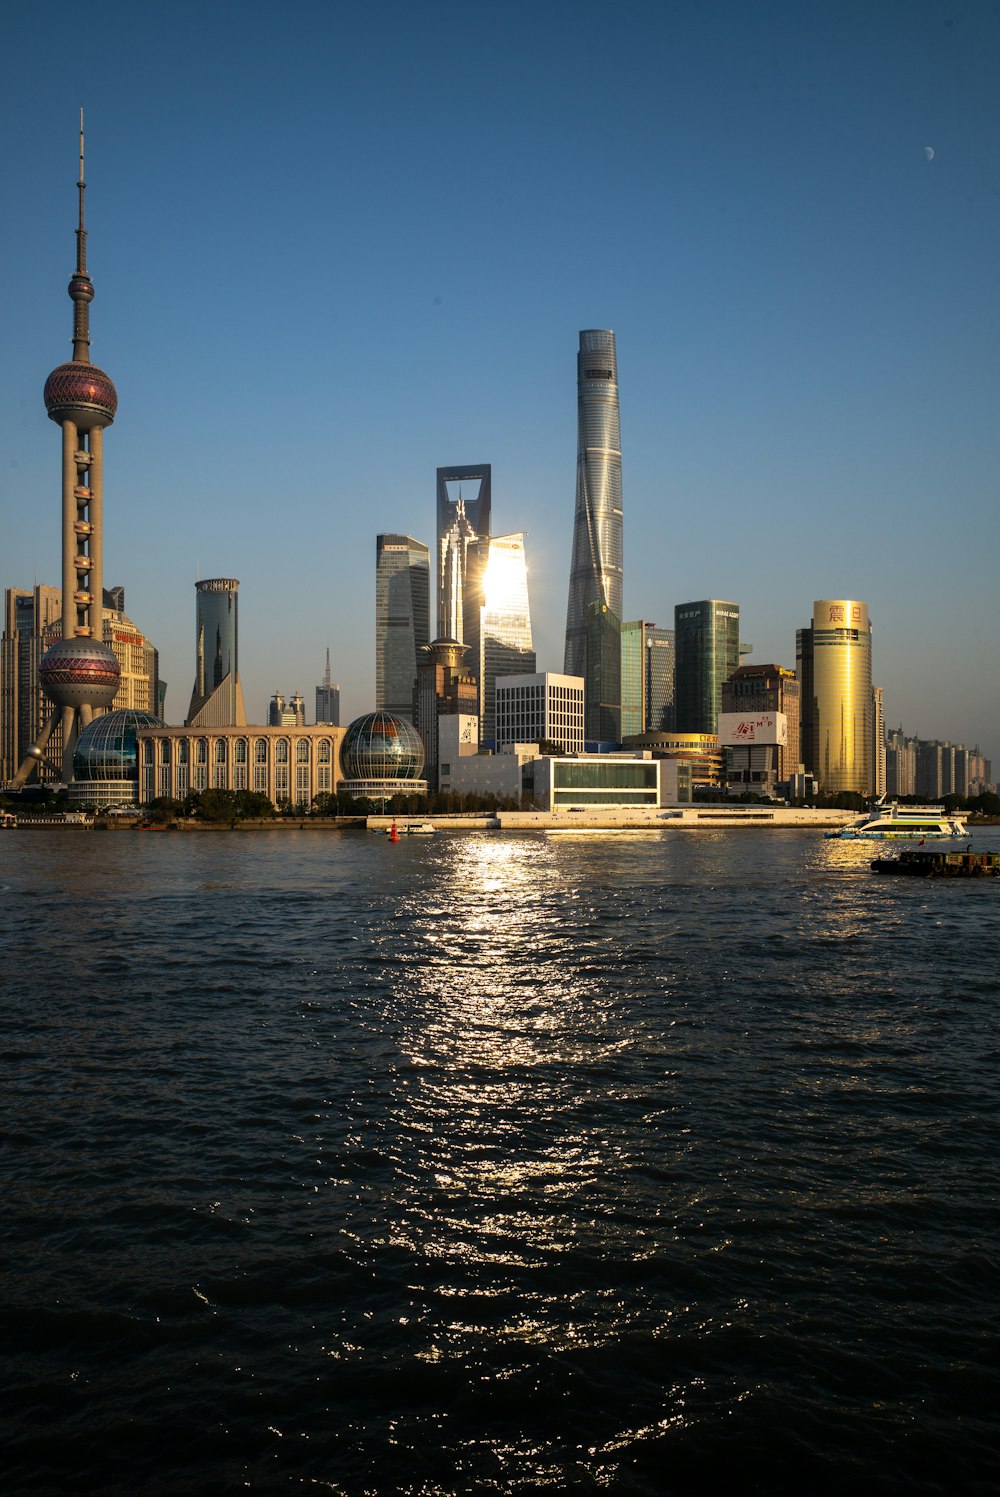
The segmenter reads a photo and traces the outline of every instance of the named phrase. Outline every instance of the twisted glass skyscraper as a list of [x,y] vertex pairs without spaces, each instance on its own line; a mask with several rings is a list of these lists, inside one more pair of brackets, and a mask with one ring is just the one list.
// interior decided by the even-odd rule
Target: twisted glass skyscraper
[[609,699],[607,679],[599,685],[595,673],[600,663],[591,660],[595,618],[609,625],[608,660],[618,645],[617,639],[622,613],[623,558],[621,453],[617,362],[614,332],[607,330],[582,330],[578,358],[578,446],[576,500],[564,661],[565,674],[584,677],[588,739],[616,739],[620,737],[620,683],[616,700]]

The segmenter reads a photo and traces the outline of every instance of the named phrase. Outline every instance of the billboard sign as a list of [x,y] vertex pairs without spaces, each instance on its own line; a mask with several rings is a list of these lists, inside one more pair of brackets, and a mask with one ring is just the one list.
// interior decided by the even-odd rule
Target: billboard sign
[[775,745],[787,746],[787,718],[784,713],[768,710],[754,712],[722,712],[718,718],[719,746]]

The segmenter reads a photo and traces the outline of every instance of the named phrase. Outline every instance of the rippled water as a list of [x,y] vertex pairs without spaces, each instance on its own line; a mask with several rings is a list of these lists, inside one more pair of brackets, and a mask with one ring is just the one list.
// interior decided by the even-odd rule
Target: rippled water
[[461,835],[403,841],[334,832],[174,835],[17,832],[0,840],[3,1031],[0,1040],[4,1157],[2,1251],[5,1492],[450,1494],[560,1491],[695,1494],[720,1480],[739,1492],[997,1493],[998,1289],[1000,883],[881,880],[867,872],[872,850],[800,832],[736,833]]

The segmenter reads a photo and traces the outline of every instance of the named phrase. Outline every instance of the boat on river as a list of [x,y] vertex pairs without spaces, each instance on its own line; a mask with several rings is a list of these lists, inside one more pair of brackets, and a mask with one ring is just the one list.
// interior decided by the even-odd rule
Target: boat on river
[[825,832],[825,838],[847,840],[872,839],[916,839],[963,838],[969,836],[964,813],[948,813],[943,806],[901,806],[896,803],[879,804],[851,825]]
[[960,877],[967,878],[1000,877],[1000,854],[991,852],[951,851],[918,848],[904,850],[894,857],[878,857],[871,862],[871,870],[875,873],[922,877]]

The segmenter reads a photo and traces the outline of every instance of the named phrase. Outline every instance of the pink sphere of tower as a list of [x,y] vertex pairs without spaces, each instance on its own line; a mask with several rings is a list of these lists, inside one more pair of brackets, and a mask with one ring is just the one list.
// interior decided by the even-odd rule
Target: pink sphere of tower
[[48,377],[44,390],[44,400],[49,418],[58,423],[67,420],[72,421],[82,430],[110,425],[115,417],[118,402],[116,390],[109,376],[95,365],[80,361],[72,361],[56,367]]
[[44,655],[38,666],[39,679],[47,696],[56,706],[76,708],[86,705],[97,708],[111,707],[120,682],[120,668],[111,648],[102,642],[84,638],[58,640]]

